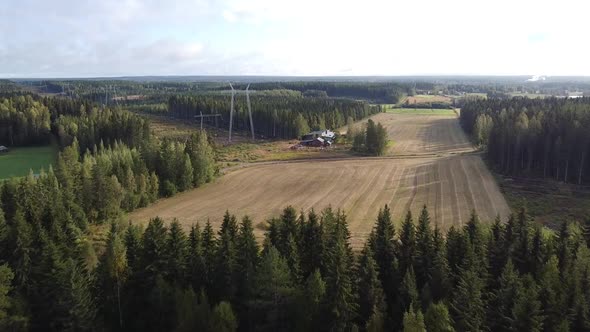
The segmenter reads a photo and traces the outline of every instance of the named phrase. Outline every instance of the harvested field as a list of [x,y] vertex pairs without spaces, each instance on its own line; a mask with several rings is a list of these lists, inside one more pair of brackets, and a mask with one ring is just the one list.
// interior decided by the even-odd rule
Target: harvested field
[[[284,207],[291,205],[299,210],[320,209],[330,206],[343,209],[347,213],[353,248],[360,248],[373,226],[378,210],[386,204],[390,206],[395,219],[399,223],[407,211],[411,210],[416,217],[423,205],[428,205],[432,222],[446,230],[452,225],[460,226],[467,222],[471,212],[474,208],[483,221],[492,221],[498,214],[504,218],[511,212],[494,179],[478,154],[474,154],[472,147],[459,126],[456,116],[381,113],[372,118],[384,124],[394,142],[390,156],[379,158],[351,158],[282,162],[253,163],[227,170],[227,174],[204,187],[161,200],[149,207],[133,212],[129,217],[136,222],[144,222],[158,215],[168,221],[175,217],[186,227],[198,222],[203,223],[209,219],[214,227],[218,227],[226,209],[240,217],[246,215],[252,216],[255,226],[273,216],[278,216]],[[263,231],[257,226],[257,236],[262,236]]]
[[449,104],[453,101],[450,97],[442,95],[414,95],[416,96],[411,96],[407,97],[405,103],[409,105],[414,104],[437,103],[447,103]]
[[473,151],[473,147],[461,128],[454,112],[447,115],[437,115],[411,114],[408,112],[399,114],[385,113],[380,113],[371,118],[376,122],[380,122],[386,129],[390,139],[393,143],[389,151],[391,155],[432,154],[451,153],[460,153]]
[[226,209],[239,216],[250,215],[256,224],[280,213],[285,206],[292,205],[299,210],[320,209],[330,206],[342,208],[347,214],[354,248],[360,247],[371,230],[379,208],[389,204],[395,219],[400,221],[409,209],[417,216],[424,203],[429,207],[432,221],[444,230],[453,225],[462,225],[467,221],[471,210],[475,209],[483,220],[493,220],[497,214],[505,217],[510,211],[494,180],[478,155],[469,155],[440,158],[364,159],[329,161],[312,161],[259,165],[235,170],[203,188],[180,194],[172,198],[159,201],[150,207],[136,211],[130,216],[133,221],[145,221],[157,215],[167,220],[175,217],[187,227],[197,222],[203,223],[209,218],[214,226],[218,226]]

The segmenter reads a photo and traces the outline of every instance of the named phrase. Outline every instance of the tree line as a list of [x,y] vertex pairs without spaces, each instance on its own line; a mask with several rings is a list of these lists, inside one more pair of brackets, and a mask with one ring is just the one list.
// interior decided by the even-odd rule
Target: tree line
[[[159,218],[152,219],[146,227],[112,222],[103,253],[97,256],[73,218],[49,218],[65,211],[65,195],[58,195],[51,208],[39,215],[24,208],[29,202],[18,202],[15,212],[10,212],[10,205],[2,201],[5,212],[1,214],[0,319],[3,328],[18,331],[85,331],[381,331],[584,331],[590,329],[590,227],[565,222],[557,234],[531,222],[524,209],[504,222],[498,218],[493,224],[482,224],[474,212],[465,226],[450,228],[446,234],[432,224],[426,206],[415,221],[410,212],[397,229],[387,206],[380,210],[373,230],[359,253],[352,250],[346,216],[343,212],[328,208],[320,212],[299,213],[290,206],[266,223],[263,245],[257,243],[252,220],[245,216],[241,221],[226,211],[220,228],[215,232],[210,223],[193,225],[187,233],[176,220],[167,225]],[[50,190],[53,175],[47,174],[38,179]]]
[[[405,95],[411,91],[413,85],[391,82],[383,82],[379,83],[367,82],[333,82],[311,81],[296,81],[292,82],[268,82],[251,84],[251,88],[257,90],[268,90],[285,89],[299,91],[302,93],[309,91],[323,91],[328,97],[340,97],[369,100],[374,102],[391,103],[395,104]],[[245,89],[246,84],[237,84],[239,88]]]
[[[344,126],[349,117],[356,121],[381,111],[379,106],[371,106],[365,102],[342,99],[308,98],[297,96],[290,96],[258,95],[253,93],[251,97],[252,115],[255,130],[258,134],[266,137],[295,138],[307,133],[311,129],[334,129]],[[175,95],[170,97],[168,103],[169,114],[173,117],[195,121],[195,115],[206,114],[220,114],[220,118],[210,118],[203,121],[211,125],[228,128],[230,119],[230,96],[219,95],[201,95],[197,96]],[[239,93],[236,97],[235,113],[232,120],[234,130],[249,130],[250,125],[245,96]]]
[[541,99],[513,98],[508,100],[500,99],[480,99],[467,102],[461,110],[460,122],[467,133],[471,134],[477,144],[487,147],[487,156],[500,172],[511,175],[528,175],[554,179],[560,181],[579,184],[587,183],[590,173],[587,158],[590,147],[590,133],[587,129],[590,124],[590,98],[549,98]]

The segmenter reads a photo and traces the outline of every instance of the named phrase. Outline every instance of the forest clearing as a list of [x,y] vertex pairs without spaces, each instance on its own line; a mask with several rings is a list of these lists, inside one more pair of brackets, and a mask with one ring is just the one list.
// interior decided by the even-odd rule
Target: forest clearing
[[[131,213],[130,220],[137,222],[146,222],[157,215],[168,221],[175,217],[187,228],[198,222],[203,224],[209,219],[215,229],[220,226],[222,216],[219,211],[227,210],[240,216],[247,215],[253,218],[255,224],[265,223],[266,219],[277,215],[288,204],[298,210],[321,209],[330,206],[341,208],[347,213],[352,246],[359,249],[373,227],[378,208],[386,204],[390,205],[394,219],[399,223],[408,210],[417,215],[424,204],[431,208],[431,220],[443,229],[464,224],[474,208],[482,220],[491,222],[498,215],[505,217],[510,213],[509,209],[493,178],[478,155],[461,155],[457,153],[474,151],[459,125],[456,117],[381,113],[371,118],[384,124],[393,142],[390,158],[347,158],[336,160],[317,160],[255,164],[229,172],[216,181],[201,188],[189,191],[168,199],[162,199],[151,206]],[[257,227],[257,235],[262,236],[264,229]]]
[[24,176],[28,174],[31,169],[35,173],[39,173],[40,169],[48,170],[50,164],[54,163],[57,153],[57,147],[49,145],[50,146],[45,146],[21,147],[12,149],[8,152],[0,154],[0,179],[8,178],[12,176]]

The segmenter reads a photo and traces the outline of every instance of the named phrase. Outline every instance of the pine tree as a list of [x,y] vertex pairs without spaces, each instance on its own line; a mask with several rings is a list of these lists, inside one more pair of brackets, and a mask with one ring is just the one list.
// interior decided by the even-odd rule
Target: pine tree
[[403,318],[403,332],[426,332],[426,329],[422,312],[418,309],[419,310],[414,310],[413,305],[410,305],[407,312],[404,313]]
[[191,230],[188,239],[188,257],[187,259],[188,263],[187,270],[189,281],[189,283],[193,290],[201,291],[201,288],[205,286],[206,278],[205,259],[204,259],[202,238],[199,224],[191,226]]
[[452,325],[450,315],[447,306],[442,302],[434,303],[433,301],[428,308],[424,317],[425,325],[427,331],[432,332],[454,332],[455,330]]
[[366,326],[371,319],[372,316],[377,315],[382,318],[386,309],[385,304],[385,300],[381,284],[377,270],[377,265],[373,258],[373,254],[369,245],[365,244],[359,261],[358,272],[358,297],[359,319],[359,326]]

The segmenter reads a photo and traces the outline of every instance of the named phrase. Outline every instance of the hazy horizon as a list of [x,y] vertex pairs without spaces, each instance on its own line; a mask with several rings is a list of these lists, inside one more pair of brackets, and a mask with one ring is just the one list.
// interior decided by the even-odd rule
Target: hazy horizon
[[381,0],[358,2],[329,0],[320,2],[309,0],[280,2],[268,0],[179,0],[172,3],[153,0],[113,0],[78,2],[59,0],[49,2],[8,0],[0,11],[0,78],[81,78],[151,76],[301,76],[309,77],[398,76],[590,76],[590,63],[586,61],[590,51],[590,46],[583,42],[585,35],[585,15],[590,5],[580,0],[564,0],[558,4],[553,1],[497,1],[485,7],[466,0],[437,1],[427,0],[417,3],[398,3]]

